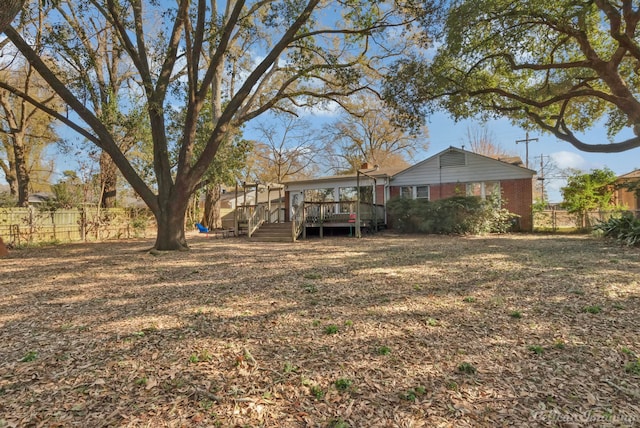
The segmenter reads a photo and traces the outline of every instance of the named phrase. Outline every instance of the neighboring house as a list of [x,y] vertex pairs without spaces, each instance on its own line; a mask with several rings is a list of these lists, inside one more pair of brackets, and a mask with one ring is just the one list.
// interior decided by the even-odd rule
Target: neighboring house
[[[504,201],[505,208],[519,216],[519,227],[523,230],[532,230],[533,179],[536,172],[523,167],[520,158],[494,159],[457,148],[451,147],[421,162],[402,170],[389,170],[373,168],[365,164],[358,174],[353,174],[285,182],[285,204],[288,209],[285,218],[288,222],[295,206],[303,201],[314,208],[314,203],[324,211],[307,217],[316,217],[314,223],[327,225],[327,221],[334,221],[338,227],[348,225],[346,215],[353,212],[357,194],[356,190],[359,184],[361,201],[383,208],[377,216],[378,222],[382,216],[386,224],[386,202],[395,197],[422,198],[429,200],[436,200],[459,195],[475,195],[483,198],[493,193],[500,194]],[[364,213],[365,225],[368,217],[372,213]]]
[[532,230],[533,178],[537,172],[523,167],[520,158],[507,158],[503,161],[456,148],[451,147],[394,175],[389,188],[389,198],[400,196],[433,200],[447,198],[457,195],[474,195],[482,198],[495,193],[502,197],[506,209],[520,216],[518,225],[521,230]]
[[[640,212],[640,200],[639,196],[640,188],[640,169],[636,169],[636,170],[618,177],[615,183],[616,190],[614,196],[614,201],[616,205],[624,206],[633,211]],[[633,184],[638,183],[638,190],[634,191],[624,187],[625,184]]]

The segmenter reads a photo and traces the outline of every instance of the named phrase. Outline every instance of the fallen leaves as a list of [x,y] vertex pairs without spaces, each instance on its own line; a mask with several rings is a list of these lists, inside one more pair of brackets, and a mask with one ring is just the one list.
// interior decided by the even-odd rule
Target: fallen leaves
[[380,235],[363,239],[333,238],[286,245],[251,243],[241,239],[216,240],[194,239],[191,252],[164,253],[160,258],[141,251],[151,245],[146,241],[82,244],[14,251],[0,266],[0,338],[3,350],[0,365],[0,426],[278,426],[424,427],[452,426],[593,425],[630,426],[640,424],[640,378],[636,368],[640,337],[637,329],[640,267],[639,250],[606,246],[605,242],[582,237],[510,236],[472,238]]

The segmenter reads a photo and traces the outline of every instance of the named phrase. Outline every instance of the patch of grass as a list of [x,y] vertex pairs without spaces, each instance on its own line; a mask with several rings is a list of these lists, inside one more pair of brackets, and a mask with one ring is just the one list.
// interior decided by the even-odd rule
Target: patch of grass
[[345,321],[344,325],[347,327],[351,327],[353,326],[353,322],[352,320],[349,320]]
[[296,373],[299,368],[291,363],[290,362],[286,362],[284,363],[283,372],[288,374],[291,373]]
[[528,350],[538,355],[542,354],[544,352],[544,348],[542,346],[538,345],[530,345],[528,348]]
[[313,385],[310,389],[311,394],[318,400],[321,400],[323,397],[324,399],[325,392],[321,387],[317,385]]
[[328,427],[331,428],[350,428],[350,424],[345,421],[341,419],[336,419],[338,420],[334,420],[330,421]]
[[324,333],[328,335],[329,335],[338,333],[339,329],[337,325],[332,324],[325,326]]
[[597,314],[601,312],[602,310],[603,309],[599,306],[597,305],[593,305],[591,306],[587,306],[583,308],[583,312],[593,314]]
[[29,351],[18,361],[21,362],[31,362],[37,359],[38,357],[38,353],[35,351]]
[[407,391],[401,395],[402,398],[408,401],[414,401],[421,396],[423,396],[426,392],[426,388],[425,388],[421,386],[418,386],[414,388]]
[[141,386],[145,386],[148,382],[148,378],[145,376],[140,378],[139,378],[135,380],[135,384]]
[[564,341],[560,340],[556,340],[553,345],[553,348],[556,349],[560,350],[565,349],[566,346]]
[[568,291],[573,294],[579,295],[583,295],[586,293],[582,290],[578,289],[575,289]]
[[379,355],[389,355],[391,352],[391,348],[390,348],[386,346],[381,346],[376,349],[376,353]]
[[634,375],[640,376],[640,359],[637,359],[631,362],[630,362],[625,365],[625,372],[630,373]]
[[207,362],[211,361],[212,357],[212,355],[207,350],[203,350],[198,353],[193,353],[189,358],[189,362],[195,364],[201,362]]
[[321,279],[322,277],[320,274],[316,273],[308,273],[303,275],[304,279],[308,279],[313,280]]
[[458,391],[459,386],[458,385],[455,381],[449,381],[448,383],[447,381],[446,387],[448,390],[457,391]]
[[625,354],[634,357],[635,357],[635,354],[631,349],[624,347],[620,350]]
[[312,326],[315,327],[321,326],[319,325],[321,324],[320,320],[315,320],[312,322]]
[[353,384],[352,380],[345,378],[340,378],[334,382],[335,388],[342,392],[346,391]]
[[463,302],[468,303],[472,303],[476,302],[476,298],[472,296],[468,296],[464,298],[463,297]]
[[522,315],[520,311],[512,311],[510,314],[510,316],[511,318],[518,319],[522,318]]
[[438,320],[432,318],[428,318],[427,321],[427,325],[432,327],[440,325],[439,324]]
[[315,293],[318,291],[316,285],[314,284],[309,283],[305,283],[303,286],[303,290],[308,293]]
[[462,373],[469,374],[471,375],[476,373],[477,369],[471,363],[467,362],[462,362],[458,367],[458,371]]

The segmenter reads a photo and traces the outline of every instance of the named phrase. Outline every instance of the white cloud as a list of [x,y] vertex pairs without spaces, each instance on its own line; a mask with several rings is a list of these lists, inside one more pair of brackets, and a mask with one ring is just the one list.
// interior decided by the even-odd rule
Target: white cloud
[[561,169],[571,168],[574,169],[585,170],[590,168],[589,163],[579,154],[573,152],[565,151],[561,151],[559,152],[551,153],[551,157],[556,165]]

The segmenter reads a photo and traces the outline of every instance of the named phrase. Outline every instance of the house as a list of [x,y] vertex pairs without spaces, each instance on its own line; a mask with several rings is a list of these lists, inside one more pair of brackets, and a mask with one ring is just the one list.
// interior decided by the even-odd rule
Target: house
[[385,208],[388,197],[388,190],[391,178],[404,168],[390,168],[382,169],[369,164],[364,164],[356,173],[285,182],[285,205],[287,209],[285,215],[285,221],[291,221],[296,209],[303,204],[305,212],[304,217],[307,228],[319,228],[321,236],[324,227],[354,227],[356,220],[361,223],[361,227],[374,228],[386,224],[386,212]]
[[376,227],[387,223],[386,203],[394,197],[420,198],[435,200],[461,195],[474,195],[484,198],[492,194],[501,195],[505,208],[519,216],[519,229],[532,230],[532,217],[533,181],[535,171],[523,167],[520,158],[495,159],[460,149],[451,147],[423,161],[404,169],[387,170],[366,165],[354,174],[285,182],[285,221],[291,221],[297,207],[304,203],[305,227],[323,228],[330,227],[351,227],[354,222],[354,212],[362,227]]
[[[637,216],[640,212],[640,169],[636,169],[636,170],[618,177],[615,182],[615,186],[614,201],[616,205],[627,207],[630,211],[635,211]],[[630,189],[628,185],[636,185],[636,190]]]
[[389,199],[400,196],[414,198],[424,198],[431,201],[459,195],[479,196],[483,199],[492,194],[497,194],[502,198],[504,207],[512,213],[519,215],[519,229],[529,231],[533,228],[532,212],[533,190],[533,178],[537,172],[523,167],[520,158],[496,159],[456,148],[451,147],[392,176],[389,189]]

